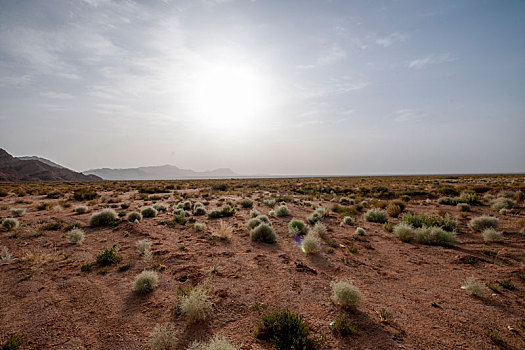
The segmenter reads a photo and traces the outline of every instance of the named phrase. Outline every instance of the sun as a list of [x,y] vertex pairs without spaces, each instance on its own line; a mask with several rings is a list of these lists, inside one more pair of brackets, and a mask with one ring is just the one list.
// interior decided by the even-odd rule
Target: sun
[[206,65],[195,74],[191,88],[191,96],[190,103],[192,116],[199,124],[215,131],[223,132],[230,131],[240,131],[252,128],[263,116],[268,97],[263,75],[253,67],[247,65],[219,64],[215,63]]

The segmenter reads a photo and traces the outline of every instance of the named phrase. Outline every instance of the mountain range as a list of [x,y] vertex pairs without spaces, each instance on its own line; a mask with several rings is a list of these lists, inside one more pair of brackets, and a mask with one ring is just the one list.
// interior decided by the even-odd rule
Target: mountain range
[[28,157],[16,158],[3,149],[0,149],[0,182],[30,182],[53,181],[69,181],[73,182],[84,181],[99,181],[103,179],[95,175],[87,175],[73,171],[50,161],[37,157]]
[[159,180],[182,179],[217,178],[223,178],[236,177],[240,176],[228,168],[221,168],[209,171],[198,172],[190,169],[182,169],[172,165],[164,165],[162,166],[154,166],[133,168],[115,169],[105,168],[88,170],[83,172],[85,174],[98,176],[106,180]]
[[28,156],[14,157],[4,150],[0,148],[0,182],[27,182],[50,181],[89,181],[112,180],[161,180],[184,179],[205,179],[238,177],[240,175],[228,168],[221,168],[213,170],[200,172],[189,169],[184,169],[171,165],[141,167],[133,168],[115,169],[107,168],[93,169],[82,172],[76,172],[56,163],[44,158],[36,156]]

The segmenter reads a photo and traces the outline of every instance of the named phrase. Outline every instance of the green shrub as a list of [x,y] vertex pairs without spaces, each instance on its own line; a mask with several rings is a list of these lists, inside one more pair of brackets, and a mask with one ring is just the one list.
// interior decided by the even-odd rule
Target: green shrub
[[212,302],[209,297],[209,289],[204,285],[198,285],[190,290],[186,295],[181,296],[179,306],[180,311],[186,318],[189,323],[194,323],[198,322],[203,321],[212,314],[213,310],[213,306]]
[[239,204],[240,204],[242,208],[249,209],[253,207],[253,201],[251,199],[245,198],[241,200],[240,199]]
[[328,211],[324,208],[320,207],[320,208],[315,209],[313,213],[312,213],[307,217],[307,221],[311,224],[315,224],[316,222],[320,221],[326,216],[327,212]]
[[278,217],[282,217],[289,216],[290,214],[288,207],[286,205],[282,205],[280,206],[276,206],[274,209],[275,213]]
[[94,214],[90,217],[89,224],[91,227],[110,226],[114,224],[117,219],[117,215],[115,211],[112,209],[105,209],[100,212]]
[[17,350],[26,343],[25,335],[24,334],[19,332],[11,336],[2,344],[1,349],[2,350]]
[[353,205],[354,203],[354,199],[351,199],[346,197],[342,197],[339,199],[339,203],[342,205]]
[[342,280],[332,284],[332,295],[331,297],[334,302],[340,304],[342,307],[350,309],[355,309],[359,304],[362,298],[359,289],[349,280]]
[[355,235],[356,234],[360,236],[364,236],[366,235],[366,231],[361,227],[357,227],[355,231]]
[[136,292],[142,294],[146,294],[151,292],[158,287],[158,276],[157,272],[153,271],[144,271],[137,275],[134,281],[132,289]]
[[252,241],[257,241],[265,243],[275,243],[277,236],[273,228],[269,225],[265,223],[261,223],[250,231],[250,237]]
[[108,248],[103,251],[96,257],[96,261],[99,265],[104,266],[115,264],[119,263],[122,259],[121,258],[118,254],[118,247],[119,246],[115,245],[111,248]]
[[252,209],[250,212],[250,217],[253,218],[254,218],[260,215],[260,212],[256,209]]
[[141,213],[134,211],[129,214],[127,218],[128,221],[133,223],[137,221],[139,222],[142,221],[142,217]]
[[166,212],[167,210],[168,209],[166,205],[161,203],[157,203],[153,205],[153,208],[159,212]]
[[402,215],[401,221],[411,225],[415,228],[420,228],[424,226],[431,227],[440,227],[447,231],[455,231],[457,227],[457,221],[447,213],[444,218],[433,216],[429,216],[423,213],[419,214],[406,213]]
[[207,212],[203,204],[199,202],[196,202],[193,208],[193,214],[197,216],[204,215],[206,215]]
[[319,348],[317,342],[310,338],[310,330],[304,321],[302,316],[294,314],[287,309],[264,315],[262,321],[258,324],[258,328],[256,333],[256,337],[261,340],[270,341],[276,349],[281,349],[314,350]]
[[369,209],[364,215],[365,220],[369,222],[382,223],[386,222],[387,218],[387,212],[383,210],[379,209]]
[[246,227],[250,230],[256,227],[262,223],[261,220],[260,220],[256,218],[252,218],[246,223]]
[[84,231],[78,228],[73,228],[67,235],[67,237],[70,243],[80,245],[83,243],[85,237],[84,232]]
[[301,220],[297,219],[293,219],[289,222],[288,226],[289,232],[292,235],[305,235],[307,232],[308,228],[306,224]]
[[457,204],[457,200],[455,198],[447,197],[442,197],[437,200],[438,203],[444,205],[455,205]]
[[198,223],[198,222],[194,224],[194,227],[195,231],[199,232],[204,230],[205,228],[206,230],[206,224],[202,223]]
[[208,213],[208,217],[212,219],[218,218],[229,217],[233,216],[235,213],[235,209],[228,205],[224,205],[220,210],[213,210],[209,212]]
[[260,216],[255,217],[263,223],[265,223],[271,226],[272,225],[269,219],[266,215],[258,215]]
[[413,226],[404,222],[401,222],[401,223],[395,226],[393,230],[393,231],[398,237],[402,242],[409,242],[413,240],[415,235]]
[[142,209],[141,213],[144,218],[151,218],[156,217],[158,213],[156,209],[152,207],[145,207],[147,208]]
[[428,245],[453,246],[456,242],[456,236],[454,232],[450,232],[446,231],[439,227],[424,227],[415,229],[415,240],[419,243]]
[[357,333],[357,328],[354,326],[350,325],[350,323],[345,315],[344,315],[337,317],[335,321],[330,325],[330,329],[333,334],[337,336],[342,336],[353,335]]
[[12,216],[13,215],[15,217],[20,217],[25,215],[26,209],[22,208],[14,208],[10,210]]
[[98,193],[94,190],[86,188],[82,188],[74,191],[73,198],[77,201],[91,200],[95,199],[99,197]]
[[383,229],[388,232],[393,232],[394,224],[390,222],[387,222],[383,224]]
[[349,225],[353,225],[355,221],[353,217],[349,216],[345,216],[343,219],[344,224]]
[[468,225],[472,230],[477,231],[482,231],[488,228],[495,228],[499,227],[499,219],[490,216],[484,215],[482,215],[482,216],[471,219]]
[[6,218],[2,223],[2,227],[7,230],[10,231],[17,228],[19,226],[19,222],[17,219],[11,218]]
[[125,209],[124,210],[129,208],[130,206],[129,204],[125,203],[121,203],[120,205],[121,209]]
[[154,330],[150,336],[149,345],[152,350],[167,350],[174,349],[178,340],[176,336],[176,333],[174,325],[169,323],[162,324],[157,324],[154,329]]

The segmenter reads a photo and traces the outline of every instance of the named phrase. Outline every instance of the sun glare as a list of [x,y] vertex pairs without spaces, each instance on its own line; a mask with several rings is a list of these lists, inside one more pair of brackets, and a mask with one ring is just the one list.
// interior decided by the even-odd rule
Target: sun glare
[[191,109],[196,121],[207,128],[220,132],[233,131],[239,131],[252,128],[261,117],[264,111],[267,96],[262,75],[253,68],[248,66],[239,66],[219,64],[212,64],[201,70],[196,74],[192,88]]

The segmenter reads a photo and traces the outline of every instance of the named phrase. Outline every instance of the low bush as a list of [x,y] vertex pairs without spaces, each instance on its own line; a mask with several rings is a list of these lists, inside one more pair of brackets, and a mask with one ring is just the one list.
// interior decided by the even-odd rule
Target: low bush
[[280,206],[276,206],[274,209],[275,213],[278,217],[282,217],[289,216],[290,214],[290,212],[287,206],[286,205],[282,205]]
[[307,254],[318,254],[320,251],[321,247],[321,243],[318,235],[312,232],[309,232],[304,238],[302,244],[302,245],[304,249]]
[[14,208],[10,210],[12,216],[13,215],[15,217],[21,217],[25,215],[26,209],[22,208]]
[[144,219],[145,218],[152,218],[157,216],[158,212],[155,208],[151,207],[147,207],[143,209],[142,209],[141,213]]
[[360,236],[364,236],[366,235],[366,231],[361,227],[357,227],[355,231],[355,235],[356,234]]
[[159,212],[166,212],[168,208],[168,206],[164,204],[160,203],[157,203],[153,205],[153,208]]
[[302,316],[294,314],[287,309],[275,312],[264,315],[262,320],[258,325],[256,337],[261,340],[270,341],[276,349],[281,349],[314,350],[319,348],[318,342],[310,337],[310,330],[304,321]]
[[181,314],[185,316],[186,320],[190,323],[194,323],[204,321],[207,317],[211,315],[213,311],[213,304],[209,296],[209,288],[205,285],[198,285],[190,290],[186,295],[182,295],[180,299],[179,308]]
[[246,223],[246,227],[250,230],[256,227],[262,223],[262,221],[257,218],[252,218]]
[[142,214],[138,212],[134,211],[129,214],[127,218],[128,221],[133,223],[137,221],[139,222],[142,221]]
[[443,218],[434,216],[429,216],[423,213],[419,214],[406,213],[402,215],[401,221],[411,225],[415,228],[420,228],[424,226],[431,227],[440,227],[447,231],[455,231],[457,227],[457,221],[453,217],[446,213]]
[[98,255],[97,254],[96,260],[97,264],[102,265],[100,266],[105,266],[119,263],[122,259],[118,254],[118,247],[119,246],[115,245],[111,248],[108,248],[104,250]]
[[345,216],[343,219],[343,223],[347,225],[354,225],[355,219],[353,217],[349,216]]
[[87,206],[76,206],[74,210],[77,214],[83,214],[88,212],[89,210]]
[[19,226],[19,222],[17,219],[11,218],[6,218],[2,223],[2,227],[7,230],[10,231],[17,228]]
[[250,231],[250,237],[252,241],[257,241],[265,243],[275,243],[277,236],[273,228],[269,225],[265,223],[261,223],[254,228]]
[[413,240],[415,235],[414,232],[414,227],[411,225],[404,222],[401,222],[401,223],[395,226],[393,230],[393,231],[398,237],[402,242],[409,242]]
[[117,213],[112,209],[105,209],[100,212],[94,214],[90,217],[89,224],[91,227],[110,226],[114,224],[117,219]]
[[472,230],[481,232],[482,231],[488,228],[495,228],[499,227],[499,219],[490,216],[484,215],[482,216],[471,219],[468,225]]
[[469,276],[462,285],[461,288],[465,290],[467,294],[478,297],[483,295],[487,290],[487,287],[481,282],[473,276]]
[[239,200],[239,204],[240,204],[242,208],[249,209],[253,207],[253,201],[250,199],[246,198]]
[[146,270],[137,275],[133,283],[132,287],[133,291],[142,294],[146,294],[151,292],[158,287],[158,276],[157,272],[153,271],[148,271]]
[[292,219],[289,223],[288,225],[289,233],[294,236],[297,235],[304,235],[307,233],[308,229],[307,225],[301,220],[297,219]]
[[332,283],[332,294],[331,299],[336,303],[340,305],[345,308],[351,309],[355,309],[359,304],[362,298],[361,294],[358,288],[354,285],[352,281],[348,280],[344,280]]
[[339,204],[344,205],[354,205],[354,199],[349,198],[345,197],[341,197],[339,200]]
[[178,340],[176,336],[176,333],[174,325],[170,323],[166,323],[162,324],[157,324],[154,329],[150,336],[149,345],[152,350],[167,350],[174,349],[176,345]]
[[424,226],[415,230],[415,240],[419,243],[428,245],[453,246],[456,242],[456,236],[454,232],[450,232],[446,231],[439,227],[428,227]]
[[508,198],[502,197],[498,198],[494,199],[496,200],[491,201],[491,208],[496,210],[507,209],[513,209],[516,204],[517,203],[513,200]]
[[260,215],[260,212],[256,209],[252,209],[250,212],[250,217],[253,218],[254,218]]
[[462,212],[469,212],[471,209],[470,205],[466,203],[458,203],[456,206],[459,211]]
[[379,223],[383,223],[386,222],[387,218],[387,212],[383,210],[379,209],[369,209],[364,215],[365,220],[369,222]]
[[487,228],[482,231],[482,235],[484,242],[489,243],[495,242],[499,242],[503,241],[503,234],[499,231],[493,228]]
[[69,242],[73,244],[81,245],[83,242],[85,238],[85,235],[83,230],[78,228],[75,228],[68,232],[67,237]]

